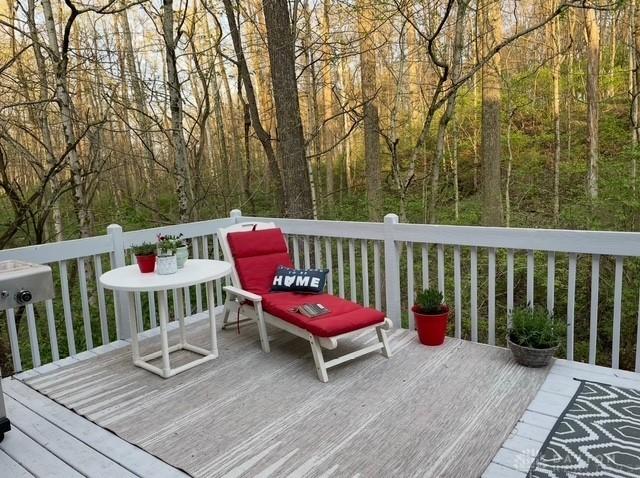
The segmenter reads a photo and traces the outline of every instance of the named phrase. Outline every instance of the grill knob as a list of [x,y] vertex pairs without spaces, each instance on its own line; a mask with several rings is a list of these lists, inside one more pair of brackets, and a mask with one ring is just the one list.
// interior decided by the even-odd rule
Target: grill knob
[[32,299],[32,293],[28,290],[23,289],[19,291],[16,295],[16,301],[21,304],[25,304],[30,302]]

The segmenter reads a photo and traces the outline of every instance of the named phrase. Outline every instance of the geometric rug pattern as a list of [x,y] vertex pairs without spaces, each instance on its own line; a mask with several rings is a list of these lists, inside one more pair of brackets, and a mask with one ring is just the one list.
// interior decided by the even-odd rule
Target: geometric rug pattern
[[582,381],[576,393],[550,433],[540,452],[534,461],[527,476],[533,478],[550,477],[557,478],[598,477],[640,477],[640,391],[587,381]]

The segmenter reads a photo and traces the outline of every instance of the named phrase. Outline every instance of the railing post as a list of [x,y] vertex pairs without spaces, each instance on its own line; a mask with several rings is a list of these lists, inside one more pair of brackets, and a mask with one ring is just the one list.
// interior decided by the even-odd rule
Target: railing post
[[[120,291],[114,292],[115,300],[116,328],[118,340],[129,339],[131,335],[128,317],[129,311],[129,298],[127,293]],[[123,267],[126,265],[125,258],[125,252],[123,230],[121,226],[116,224],[112,224],[107,227],[107,233],[111,236],[113,244],[113,251],[110,256],[112,270],[119,267]]]
[[241,210],[239,209],[234,209],[230,211],[230,215],[229,217],[234,220],[234,223],[238,223],[240,218],[242,215]]
[[395,327],[401,328],[401,301],[399,259],[399,247],[395,240],[393,232],[394,226],[399,223],[399,217],[395,214],[387,214],[384,218],[385,269],[385,285],[386,311],[387,317],[393,321]]

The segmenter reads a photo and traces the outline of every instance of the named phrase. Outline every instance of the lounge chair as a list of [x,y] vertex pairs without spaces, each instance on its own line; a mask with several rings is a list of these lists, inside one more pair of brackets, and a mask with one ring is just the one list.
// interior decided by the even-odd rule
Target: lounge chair
[[[271,286],[278,266],[293,267],[284,234],[274,223],[251,222],[238,224],[218,230],[218,238],[225,258],[233,267],[231,276],[233,285],[224,287],[226,298],[224,310],[223,328],[232,325],[231,320],[237,314],[241,314],[257,324],[263,352],[270,352],[266,323],[309,341],[319,380],[323,382],[328,382],[327,369],[369,353],[379,350],[388,359],[391,354],[386,332],[391,326],[391,321],[381,312],[329,294],[308,295],[291,292],[271,292]],[[324,360],[322,348],[336,349],[339,339],[361,334],[367,331],[376,332],[378,339],[376,343],[327,361]],[[296,307],[309,302],[320,303],[330,310],[329,314],[311,319],[294,311]]]

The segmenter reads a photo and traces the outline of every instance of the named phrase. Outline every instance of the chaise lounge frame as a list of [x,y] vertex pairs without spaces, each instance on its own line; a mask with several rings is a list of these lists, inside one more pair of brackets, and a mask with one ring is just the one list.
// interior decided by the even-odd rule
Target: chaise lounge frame
[[[385,318],[383,322],[331,337],[319,337],[300,327],[279,318],[263,310],[262,305],[262,296],[243,290],[236,268],[227,237],[228,233],[277,228],[273,222],[246,222],[219,229],[217,236],[226,261],[232,264],[231,280],[233,285],[223,287],[226,293],[222,329],[232,324],[229,319],[235,314],[241,314],[247,317],[239,322],[255,322],[258,328],[262,350],[268,353],[270,348],[266,325],[270,325],[288,332],[306,340],[310,343],[312,355],[314,360],[318,377],[321,382],[328,382],[328,369],[370,353],[380,350],[384,357],[390,358],[392,354],[388,341],[387,332],[391,327],[392,323],[389,318]],[[339,339],[344,339],[365,333],[376,331],[378,339],[376,343],[351,352],[328,361],[324,360],[322,348],[332,350],[337,348]]]

